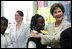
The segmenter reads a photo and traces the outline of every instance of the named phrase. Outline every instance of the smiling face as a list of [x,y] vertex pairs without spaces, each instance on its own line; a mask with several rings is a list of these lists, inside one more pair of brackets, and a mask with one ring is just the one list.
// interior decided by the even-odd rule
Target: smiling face
[[38,28],[39,30],[43,30],[45,25],[45,22],[43,17],[39,17],[38,20]]
[[63,18],[63,14],[62,10],[58,7],[57,9],[56,7],[53,13],[53,15],[56,20],[57,21],[61,21]]

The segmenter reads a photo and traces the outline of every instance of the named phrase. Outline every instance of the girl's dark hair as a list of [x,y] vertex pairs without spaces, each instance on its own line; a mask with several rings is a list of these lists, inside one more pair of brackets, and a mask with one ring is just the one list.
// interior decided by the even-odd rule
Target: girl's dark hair
[[8,24],[8,19],[4,18],[6,17],[1,17],[1,21],[6,21],[4,22]]
[[[1,17],[1,22],[2,20],[4,24],[5,22],[5,26],[8,26],[8,19],[4,18],[6,17]],[[5,32],[5,31],[0,33],[2,34],[3,36]]]
[[37,27],[38,23],[38,18],[40,17],[44,17],[38,14],[36,14],[32,17],[30,27],[30,30],[35,30],[39,27]]
[[23,12],[19,10],[17,11],[16,11],[20,16],[24,16]]

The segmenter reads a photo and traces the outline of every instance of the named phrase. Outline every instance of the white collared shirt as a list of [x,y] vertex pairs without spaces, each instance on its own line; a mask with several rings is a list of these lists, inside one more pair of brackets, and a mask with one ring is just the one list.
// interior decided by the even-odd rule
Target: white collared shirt
[[1,48],[7,48],[8,47],[8,43],[6,37],[5,36],[1,34]]

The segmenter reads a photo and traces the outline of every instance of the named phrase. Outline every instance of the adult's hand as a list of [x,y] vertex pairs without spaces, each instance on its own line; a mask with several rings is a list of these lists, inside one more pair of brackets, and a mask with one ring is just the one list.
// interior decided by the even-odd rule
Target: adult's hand
[[41,35],[35,33],[31,33],[28,37],[29,38],[33,37],[37,38],[41,38]]
[[28,37],[29,38],[36,36],[35,35],[35,33],[31,33]]

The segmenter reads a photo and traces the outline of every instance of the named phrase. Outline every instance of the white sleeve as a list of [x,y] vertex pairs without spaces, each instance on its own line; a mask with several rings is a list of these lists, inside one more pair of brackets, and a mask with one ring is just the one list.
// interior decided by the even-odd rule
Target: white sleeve
[[8,43],[6,37],[1,37],[1,48],[7,48],[8,47]]
[[51,36],[49,35],[41,35],[41,43],[44,44],[48,44],[46,45],[58,43],[60,38],[59,34]]

